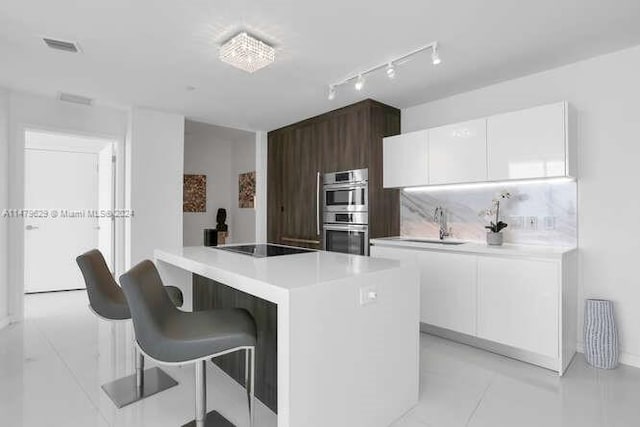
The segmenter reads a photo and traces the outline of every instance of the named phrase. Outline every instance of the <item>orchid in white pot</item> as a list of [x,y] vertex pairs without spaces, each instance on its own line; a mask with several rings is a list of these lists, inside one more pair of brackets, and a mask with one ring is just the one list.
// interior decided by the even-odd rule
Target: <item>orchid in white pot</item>
[[492,205],[480,214],[490,219],[490,224],[484,227],[487,229],[487,243],[490,245],[503,245],[503,236],[501,232],[503,229],[507,228],[508,224],[500,220],[500,206],[501,202],[511,198],[511,192],[504,190],[496,195],[496,196],[492,201]]

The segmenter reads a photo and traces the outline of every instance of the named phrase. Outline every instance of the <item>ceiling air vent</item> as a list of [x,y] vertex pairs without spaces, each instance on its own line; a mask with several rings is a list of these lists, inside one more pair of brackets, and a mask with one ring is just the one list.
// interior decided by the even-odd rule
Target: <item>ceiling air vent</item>
[[77,44],[73,42],[59,40],[47,38],[43,38],[43,40],[47,46],[53,49],[60,50],[68,52],[76,53],[80,50]]
[[90,106],[93,104],[94,100],[90,98],[78,95],[61,92],[57,98],[61,101]]

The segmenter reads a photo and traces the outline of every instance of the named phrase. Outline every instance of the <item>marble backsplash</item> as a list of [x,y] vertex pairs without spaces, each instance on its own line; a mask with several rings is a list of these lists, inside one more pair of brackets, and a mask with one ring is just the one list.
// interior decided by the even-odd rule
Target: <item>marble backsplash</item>
[[517,183],[486,187],[453,186],[449,188],[428,189],[423,191],[401,191],[401,235],[407,237],[438,238],[439,226],[434,220],[434,210],[439,206],[445,209],[447,213],[448,223],[452,233],[450,238],[481,242],[486,242],[486,231],[483,227],[490,222],[481,212],[491,207],[492,201],[500,192],[507,191],[511,193],[511,198],[502,201],[500,219],[510,225],[503,231],[505,242],[525,244],[554,245],[571,246],[577,243],[577,184],[573,182],[537,182],[533,183]]

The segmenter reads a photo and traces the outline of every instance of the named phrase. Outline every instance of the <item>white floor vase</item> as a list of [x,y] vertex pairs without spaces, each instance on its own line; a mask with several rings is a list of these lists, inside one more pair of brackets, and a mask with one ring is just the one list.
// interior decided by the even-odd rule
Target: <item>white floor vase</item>
[[612,301],[596,299],[587,299],[585,307],[584,338],[585,348],[585,357],[587,362],[594,367],[604,369],[612,369],[617,367],[619,358],[618,335],[614,317]]

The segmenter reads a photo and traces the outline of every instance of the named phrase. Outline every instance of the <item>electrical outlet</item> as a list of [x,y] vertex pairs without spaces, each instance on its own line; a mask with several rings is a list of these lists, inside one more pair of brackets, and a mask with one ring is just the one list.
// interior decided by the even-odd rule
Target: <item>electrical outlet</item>
[[526,220],[526,225],[528,230],[537,230],[538,226],[538,218],[534,216],[528,216]]
[[509,222],[509,228],[514,229],[522,229],[524,226],[524,217],[522,216],[510,216]]
[[367,287],[360,288],[360,305],[364,306],[376,303],[378,297],[377,286],[369,286]]
[[547,230],[555,230],[556,226],[556,217],[552,216],[548,216],[544,217],[544,228]]

